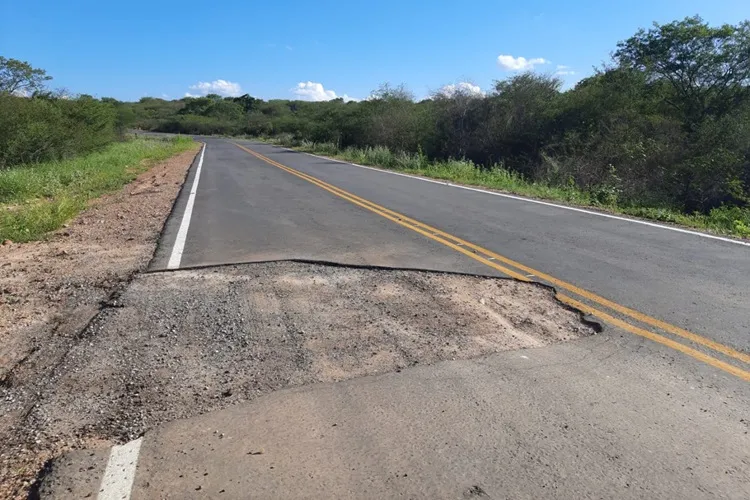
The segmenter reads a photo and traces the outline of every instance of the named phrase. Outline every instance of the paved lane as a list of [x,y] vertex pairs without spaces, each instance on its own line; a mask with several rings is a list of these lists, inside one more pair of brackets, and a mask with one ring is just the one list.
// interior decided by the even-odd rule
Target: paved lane
[[[290,259],[302,259],[334,262],[346,264],[430,269],[481,274],[488,274],[488,268],[476,262],[335,196],[329,194],[308,182],[267,164],[224,140],[208,139],[201,174],[180,268],[210,265]],[[171,217],[162,242],[151,269],[165,268],[182,217]],[[181,195],[174,214],[181,215],[187,196]],[[185,185],[191,187],[195,172],[194,168]]]
[[381,205],[482,246],[524,264],[626,306],[746,352],[750,349],[750,247],[608,218],[476,192],[344,164],[259,143],[242,142],[267,157]]
[[[55,462],[44,484],[48,497],[91,496],[112,477],[127,484],[123,498],[557,498],[747,498],[750,493],[750,456],[748,363],[700,343],[662,331],[653,338],[627,329],[638,321],[624,313],[625,326],[610,323],[602,334],[540,348],[509,351],[474,359],[447,361],[337,382],[304,385],[283,390],[221,410],[158,426],[136,441],[106,451],[73,451]],[[525,265],[743,350],[748,346],[748,248],[660,229],[421,181],[246,142],[266,160],[222,140],[209,139],[180,267],[284,259],[304,259],[493,274],[500,263],[516,274]],[[189,188],[179,196],[151,268],[166,268],[187,203]],[[740,370],[739,375],[709,360],[719,358]],[[400,216],[362,200],[366,199],[399,212]],[[410,217],[430,224],[432,230],[410,221]],[[688,344],[699,351],[679,351]],[[716,358],[700,359],[701,351]],[[192,186],[194,167],[186,185]]]

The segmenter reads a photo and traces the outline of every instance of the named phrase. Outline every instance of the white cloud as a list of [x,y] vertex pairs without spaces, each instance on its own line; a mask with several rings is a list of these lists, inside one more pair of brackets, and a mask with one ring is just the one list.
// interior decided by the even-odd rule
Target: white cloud
[[358,99],[350,97],[346,94],[340,96],[333,90],[324,89],[326,88],[320,83],[309,81],[305,82],[299,82],[295,88],[290,90],[301,99],[311,101],[327,101],[341,97],[345,102],[354,101],[358,101]]
[[186,93],[184,97],[195,97],[204,96],[210,94],[217,94],[226,97],[235,97],[242,94],[242,89],[239,83],[232,82],[221,79],[210,82],[199,82],[194,85],[192,85],[188,88],[197,92],[197,94]]
[[451,84],[443,86],[437,93],[447,97],[451,97],[457,94],[462,95],[481,96],[485,95],[479,86],[473,84],[468,82],[461,82],[456,84]]
[[326,90],[321,83],[307,81],[309,82],[299,82],[296,87],[292,90],[294,94],[305,100],[316,101],[325,101],[335,99],[337,96],[335,91],[331,90]]
[[557,71],[553,74],[556,76],[562,76],[575,75],[576,71],[572,70],[569,66],[563,65],[557,65]]
[[510,71],[526,71],[533,70],[536,65],[548,64],[550,62],[543,58],[537,58],[527,59],[521,56],[517,57],[514,57],[510,55],[499,55],[497,59],[498,65],[505,70]]

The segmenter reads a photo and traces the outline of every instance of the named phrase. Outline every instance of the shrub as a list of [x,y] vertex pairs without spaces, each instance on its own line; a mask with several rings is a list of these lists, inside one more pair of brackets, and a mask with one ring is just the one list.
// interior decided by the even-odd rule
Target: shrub
[[711,210],[707,218],[707,225],[723,232],[732,232],[740,236],[746,237],[750,237],[750,208],[746,207],[742,208],[735,206],[723,206]]
[[26,164],[66,158],[98,149],[113,141],[116,136],[117,113],[113,105],[85,96],[73,99],[66,99],[51,97],[24,98],[6,94],[0,94],[0,168],[5,168],[17,164]]
[[191,115],[180,115],[173,118],[160,124],[153,129],[156,131],[170,133],[174,133],[194,135],[239,135],[243,129],[242,125],[238,122],[231,122],[225,121],[219,118],[205,116]]
[[376,165],[386,167],[391,167],[394,163],[394,156],[389,148],[382,146],[376,146],[374,147],[367,147],[364,152],[365,160],[364,162],[371,165]]

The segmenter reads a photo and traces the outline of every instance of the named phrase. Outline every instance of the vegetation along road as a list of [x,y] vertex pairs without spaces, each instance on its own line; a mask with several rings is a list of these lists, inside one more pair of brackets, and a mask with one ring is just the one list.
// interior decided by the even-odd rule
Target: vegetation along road
[[568,88],[572,69],[558,64],[556,75],[533,70],[549,60],[501,55],[496,60],[514,71],[487,91],[467,82],[446,86],[418,100],[405,86],[383,85],[361,100],[340,98],[313,81],[299,83],[296,91],[320,89],[320,102],[252,97],[231,81],[198,82],[180,99],[142,97],[137,103],[49,90],[46,71],[0,55],[0,443],[0,498],[705,498],[750,499],[750,20],[715,27],[695,16],[638,31],[616,45],[611,61]]
[[[167,324],[179,333],[181,366],[139,387],[159,386],[161,401],[181,398],[181,385],[205,384],[206,394],[233,394],[248,379],[277,388],[314,381],[334,383],[298,387],[219,411],[201,412],[189,420],[156,427],[115,451],[79,452],[61,461],[48,480],[51,489],[100,483],[110,489],[108,460],[137,462],[125,475],[134,498],[222,491],[238,498],[250,490],[262,496],[334,495],[449,497],[476,492],[494,497],[554,494],[569,497],[593,491],[605,496],[693,496],[704,487],[738,499],[750,491],[747,474],[748,342],[748,245],[737,242],[438,183],[333,161],[255,142],[207,138],[166,227],[149,275],[135,283],[116,310],[98,325],[100,342],[120,344],[126,331],[140,331],[131,348],[162,336]],[[554,285],[559,300],[588,312],[606,326],[602,334],[565,316],[565,310],[521,285],[515,289],[497,288],[490,277],[466,284],[458,274],[426,281],[407,268],[512,278]],[[202,348],[225,361],[206,364],[220,374],[208,377],[190,352],[210,331],[214,341]],[[445,331],[444,314],[457,329],[468,322],[473,341],[458,344],[429,332]],[[149,371],[149,360],[109,354],[140,371]],[[210,398],[203,410],[223,407]],[[377,266],[404,269],[399,276]],[[243,372],[258,366],[256,376]]]

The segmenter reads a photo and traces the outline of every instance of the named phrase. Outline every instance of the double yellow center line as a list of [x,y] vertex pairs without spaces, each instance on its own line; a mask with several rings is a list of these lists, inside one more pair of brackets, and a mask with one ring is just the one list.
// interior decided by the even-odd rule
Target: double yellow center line
[[[237,147],[263,161],[311,183],[337,196],[448,247],[486,265],[506,275],[522,281],[530,282],[529,276],[534,276],[540,279],[628,318],[702,346],[745,364],[750,364],[750,355],[684,329],[670,324],[609,300],[484,248],[409,217],[381,206],[314,177],[286,166],[238,144],[232,143]],[[558,292],[557,297],[560,301],[596,317],[605,322],[674,349],[745,380],[750,382],[750,372],[660,334],[647,330],[573,298]]]

